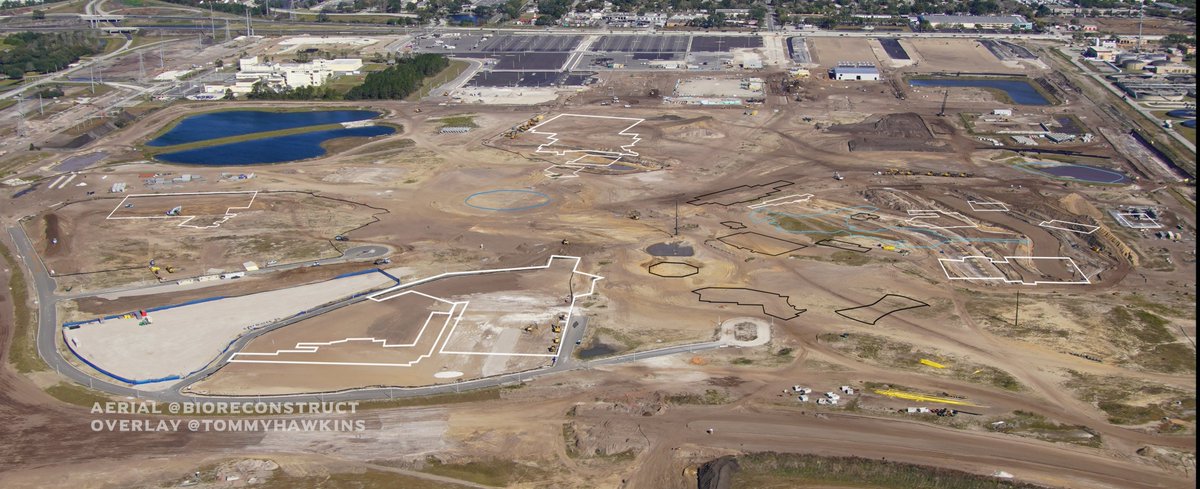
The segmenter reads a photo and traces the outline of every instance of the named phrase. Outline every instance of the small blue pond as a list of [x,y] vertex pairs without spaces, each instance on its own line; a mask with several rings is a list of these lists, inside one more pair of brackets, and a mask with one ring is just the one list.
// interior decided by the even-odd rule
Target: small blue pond
[[365,120],[380,116],[379,112],[364,110],[339,110],[296,112],[279,112],[248,110],[237,110],[194,115],[186,118],[166,133],[147,143],[147,146],[162,147],[253,133],[289,129],[308,126],[330,124]]
[[913,79],[909,81],[910,85],[916,87],[958,87],[989,88],[1002,90],[1012,99],[1015,104],[1026,105],[1050,105],[1050,102],[1027,81],[1023,80],[1001,79],[990,80],[980,79],[962,79],[940,78],[938,79]]
[[319,157],[325,154],[325,150],[321,145],[324,141],[347,137],[372,137],[391,134],[395,132],[394,128],[387,126],[365,126],[352,128],[318,131],[245,141],[156,155],[156,159],[166,162],[173,163],[207,165],[246,165],[285,162]]
[[1125,183],[1130,180],[1126,175],[1118,171],[1087,165],[1061,164],[1042,162],[1031,162],[1021,166],[1028,169],[1062,179],[1093,183],[1112,184]]

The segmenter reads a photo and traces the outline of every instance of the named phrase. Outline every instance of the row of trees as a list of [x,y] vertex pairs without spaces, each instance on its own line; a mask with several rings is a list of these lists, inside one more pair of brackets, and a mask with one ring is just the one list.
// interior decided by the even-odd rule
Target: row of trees
[[106,41],[84,31],[45,33],[23,32],[13,34],[3,39],[4,48],[0,53],[0,72],[13,79],[22,79],[27,72],[46,73],[58,71],[77,61],[82,57],[96,54],[103,51]]
[[[253,100],[335,100],[339,98],[339,94],[333,89],[326,85],[300,87],[282,90],[274,90],[263,81],[259,81],[254,84],[247,98]],[[231,91],[227,91],[226,99],[232,99],[233,95]]]
[[399,59],[395,64],[382,71],[368,74],[362,84],[351,89],[347,92],[344,98],[348,100],[373,99],[402,99],[419,89],[426,77],[436,74],[449,66],[449,61],[445,56],[433,54],[421,54],[413,57]]

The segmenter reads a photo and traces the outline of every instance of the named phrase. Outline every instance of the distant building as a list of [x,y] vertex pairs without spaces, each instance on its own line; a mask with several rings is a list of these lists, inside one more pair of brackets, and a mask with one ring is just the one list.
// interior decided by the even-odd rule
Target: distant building
[[262,82],[275,89],[286,88],[293,88],[322,85],[332,77],[351,74],[358,74],[363,67],[362,59],[335,59],[331,60],[319,59],[306,63],[279,63],[263,62],[257,57],[239,59],[239,71],[235,76],[234,84],[205,84],[204,91],[210,93],[224,93],[227,89],[236,94],[250,93],[255,83]]
[[1110,62],[1116,60],[1117,56],[1120,52],[1120,51],[1114,48],[1110,48],[1101,46],[1089,46],[1085,52],[1084,55],[1089,58],[1093,58],[1102,61],[1108,61]]
[[928,22],[934,28],[954,26],[960,26],[966,29],[1008,29],[1015,28],[1027,30],[1033,28],[1033,24],[1020,15],[990,16],[931,14],[920,16],[920,20]]
[[835,80],[872,81],[877,81],[881,79],[878,69],[874,67],[858,66],[837,66],[832,71],[832,76]]
[[1195,74],[1197,70],[1189,65],[1181,63],[1175,63],[1164,61],[1156,61],[1145,68],[1154,73],[1163,75],[1174,74]]

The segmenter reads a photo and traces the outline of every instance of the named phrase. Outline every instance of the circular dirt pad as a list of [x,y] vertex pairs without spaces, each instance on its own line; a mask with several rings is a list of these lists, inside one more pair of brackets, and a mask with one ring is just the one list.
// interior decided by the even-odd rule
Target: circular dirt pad
[[533,209],[549,204],[552,200],[549,195],[537,191],[517,189],[498,189],[471,194],[463,201],[467,206],[478,209],[493,211],[505,211],[509,212]]
[[770,341],[770,325],[765,321],[757,318],[747,317],[740,317],[724,321],[721,326],[721,340],[732,346],[749,347],[762,346]]

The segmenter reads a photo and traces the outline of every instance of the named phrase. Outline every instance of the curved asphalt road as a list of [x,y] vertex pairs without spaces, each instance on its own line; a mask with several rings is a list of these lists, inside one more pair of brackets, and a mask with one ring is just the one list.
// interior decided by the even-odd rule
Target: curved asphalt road
[[[303,316],[279,322],[242,336],[223,354],[207,368],[184,379],[170,389],[162,391],[143,391],[90,376],[69,363],[59,353],[55,339],[59,332],[56,316],[55,302],[64,298],[56,295],[56,285],[38,258],[32,245],[20,226],[7,228],[20,256],[33,281],[37,296],[38,315],[37,350],[42,359],[60,374],[78,383],[114,395],[168,402],[223,401],[244,402],[254,400],[305,402],[391,399],[453,393],[461,391],[525,382],[539,376],[590,367],[616,364],[661,356],[715,349],[725,346],[721,341],[684,345],[605,358],[588,362],[576,362],[572,356],[576,341],[582,340],[587,324],[587,317],[577,317],[576,325],[566,329],[562,341],[563,347],[554,365],[533,371],[440,385],[411,388],[382,388],[358,389],[331,393],[275,396],[205,396],[187,392],[188,387],[222,367],[232,354],[260,335],[313,316],[366,300],[360,297],[315,309]],[[317,262],[321,263],[370,258],[387,254],[388,248],[381,246],[363,246],[347,249],[343,257]]]

